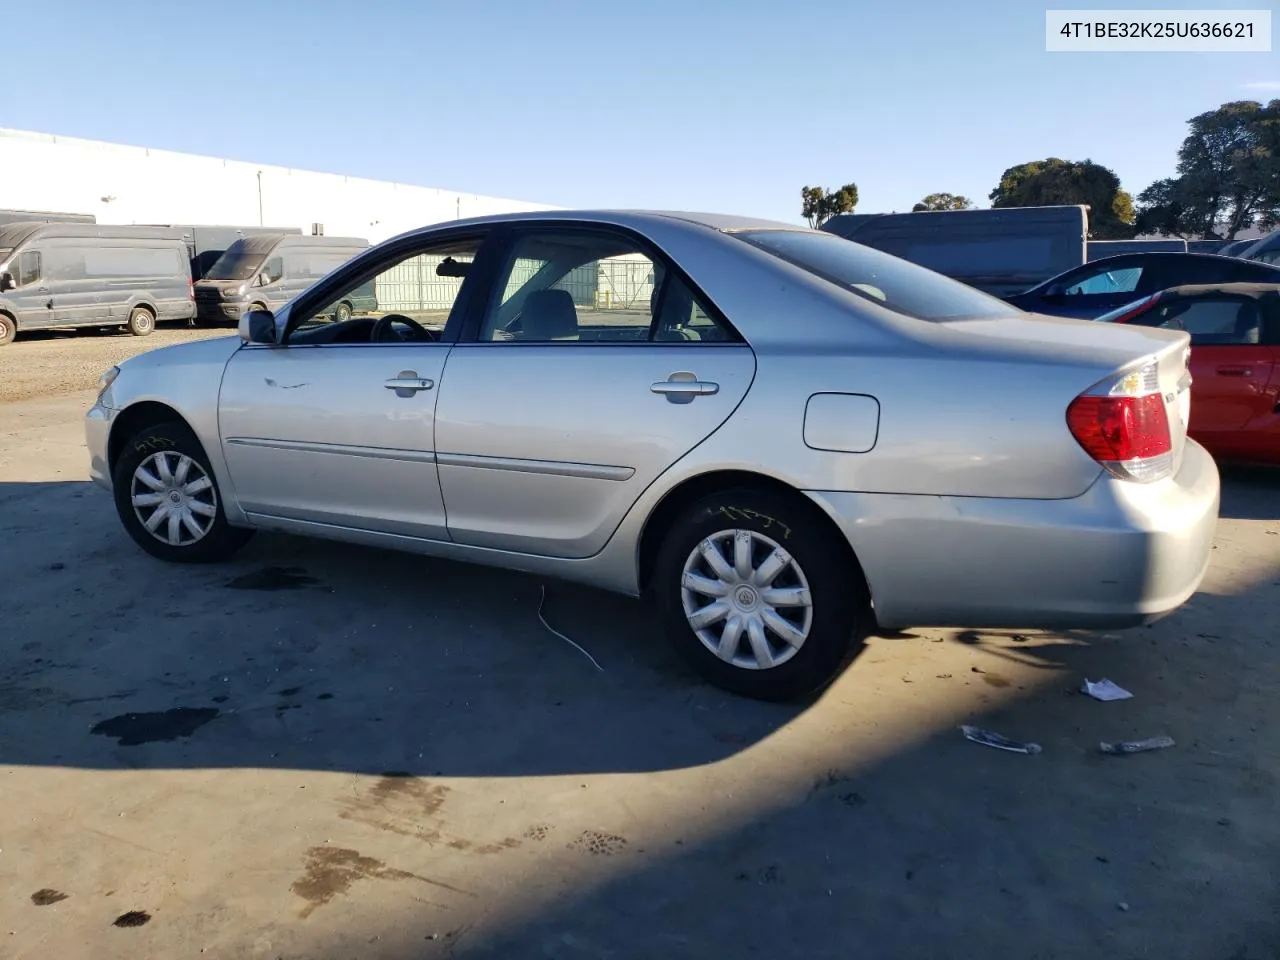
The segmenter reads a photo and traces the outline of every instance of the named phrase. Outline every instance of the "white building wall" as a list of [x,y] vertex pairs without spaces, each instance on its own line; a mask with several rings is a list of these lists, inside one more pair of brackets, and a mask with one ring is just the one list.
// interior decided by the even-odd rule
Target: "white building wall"
[[452,191],[0,128],[0,208],[94,214],[102,224],[160,223],[296,227],[309,234],[313,223],[323,224],[325,235],[362,237],[376,243],[409,229],[457,218],[518,211],[555,209],[551,205]]

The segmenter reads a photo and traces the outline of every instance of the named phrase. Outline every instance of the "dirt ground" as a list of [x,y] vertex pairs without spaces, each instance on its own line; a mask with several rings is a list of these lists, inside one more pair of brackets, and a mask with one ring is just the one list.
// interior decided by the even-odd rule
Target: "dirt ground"
[[0,347],[0,404],[40,397],[61,395],[93,388],[104,370],[129,357],[145,351],[191,339],[235,335],[235,328],[188,328],[184,325],[159,326],[149,337],[134,337],[120,328],[22,334],[11,344]]
[[[1227,480],[1214,564],[1202,590],[1185,609],[1151,627],[1112,634],[918,631],[873,638],[817,702],[783,707],[738,700],[698,683],[673,659],[638,604],[561,583],[351,547],[259,535],[233,564],[177,569],[147,558],[126,539],[105,493],[88,483],[79,420],[90,393],[5,404],[0,428],[0,956],[14,960],[197,958],[412,960],[419,958],[957,957],[1276,960],[1280,946],[1280,478],[1240,473]],[[971,723],[1043,745],[1036,757],[1002,752],[963,740],[958,724]],[[1120,758],[1099,755],[1098,742],[1168,734],[1174,748]],[[1135,693],[1133,700],[1103,704],[1076,693],[1083,679],[1107,677]],[[538,620],[544,585],[546,622],[587,648],[601,672]]]

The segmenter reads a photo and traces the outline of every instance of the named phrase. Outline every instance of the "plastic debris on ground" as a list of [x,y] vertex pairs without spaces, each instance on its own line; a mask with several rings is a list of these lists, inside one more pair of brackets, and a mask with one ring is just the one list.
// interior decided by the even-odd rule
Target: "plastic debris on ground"
[[993,732],[984,730],[970,725],[961,725],[961,729],[966,739],[976,743],[1011,752],[1033,755],[1041,753],[1042,747],[1037,743],[1015,741]]
[[1171,747],[1175,745],[1174,740],[1167,736],[1157,736],[1142,740],[1124,741],[1113,743],[1100,742],[1099,749],[1101,753],[1111,755],[1125,755],[1162,749]]
[[1112,681],[1105,678],[1096,682],[1086,679],[1080,691],[1100,701],[1109,702],[1133,698],[1133,694],[1117,685]]

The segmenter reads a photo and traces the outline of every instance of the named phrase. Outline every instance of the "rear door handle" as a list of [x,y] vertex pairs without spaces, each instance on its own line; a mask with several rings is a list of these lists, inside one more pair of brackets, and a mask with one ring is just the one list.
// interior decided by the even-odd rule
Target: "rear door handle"
[[1251,377],[1254,371],[1250,368],[1241,366],[1227,366],[1223,367],[1218,367],[1216,372],[1220,375],[1224,376],[1243,377]]
[[670,403],[688,403],[697,397],[717,394],[719,390],[719,383],[698,380],[695,374],[683,371],[672,374],[666,381],[659,381],[652,383],[650,389],[653,393],[666,396]]

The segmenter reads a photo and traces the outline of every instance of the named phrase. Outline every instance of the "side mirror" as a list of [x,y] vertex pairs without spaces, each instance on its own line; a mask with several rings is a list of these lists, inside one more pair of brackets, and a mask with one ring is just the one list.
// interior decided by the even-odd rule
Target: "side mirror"
[[257,286],[265,286],[271,284],[271,277],[265,272],[261,272],[257,278]]
[[0,275],[0,292],[7,291],[15,288],[16,286],[12,273],[6,272]]
[[248,344],[276,345],[277,341],[276,330],[276,322],[274,314],[268,310],[251,310],[242,315],[239,325],[239,333],[241,340]]

